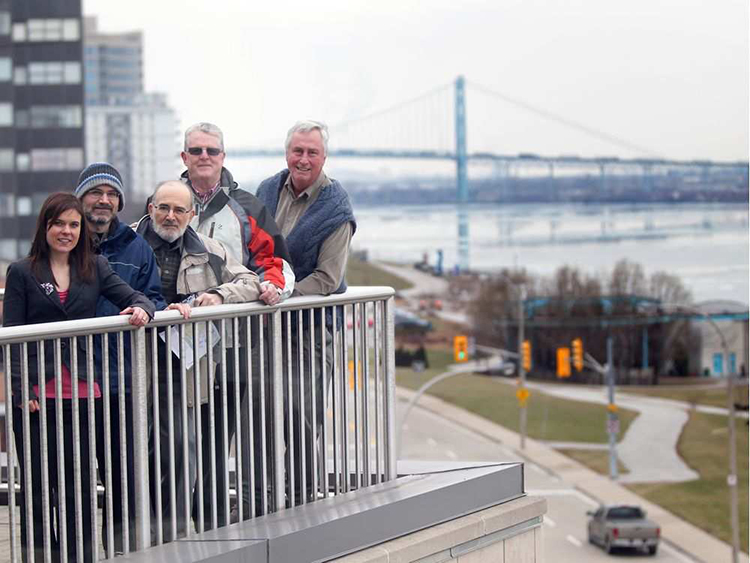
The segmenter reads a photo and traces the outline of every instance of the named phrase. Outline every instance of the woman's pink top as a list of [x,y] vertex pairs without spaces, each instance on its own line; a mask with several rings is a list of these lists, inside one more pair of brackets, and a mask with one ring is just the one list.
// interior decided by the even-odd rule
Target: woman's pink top
[[[62,368],[62,399],[73,399],[72,376],[67,366],[63,363]],[[55,398],[55,382],[54,377],[46,381],[45,388],[45,394],[46,398]],[[78,379],[78,394],[79,398],[88,398],[88,391],[87,382]],[[66,301],[68,296],[68,290],[58,292],[59,299],[63,305]],[[94,382],[94,398],[101,398],[101,392],[98,383]],[[34,385],[34,390],[38,397],[39,393],[38,385]]]

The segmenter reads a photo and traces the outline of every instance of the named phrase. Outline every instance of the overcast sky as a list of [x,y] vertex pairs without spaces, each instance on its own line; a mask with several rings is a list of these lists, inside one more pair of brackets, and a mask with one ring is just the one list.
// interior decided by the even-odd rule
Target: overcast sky
[[[749,45],[747,0],[567,0],[558,2],[535,0],[471,1],[440,0],[318,1],[279,0],[264,2],[245,0],[84,0],[84,14],[97,16],[103,32],[143,30],[145,46],[145,78],[147,90],[166,92],[184,127],[196,121],[213,121],[224,129],[228,146],[261,146],[279,142],[295,119],[310,117],[336,124],[384,109],[454,81],[460,73],[472,83],[609,134],[664,157],[686,159],[747,160],[748,154]],[[638,156],[639,151],[609,144],[468,88],[469,150],[518,153]],[[446,123],[452,110],[449,90],[430,98],[433,109],[445,102]]]

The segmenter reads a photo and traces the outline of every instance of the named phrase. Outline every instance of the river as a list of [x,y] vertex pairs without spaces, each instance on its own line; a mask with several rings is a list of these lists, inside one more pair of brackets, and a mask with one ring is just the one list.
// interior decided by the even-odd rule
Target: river
[[[549,275],[562,265],[577,266],[590,273],[608,273],[617,261],[623,258],[642,264],[648,275],[658,270],[665,270],[680,277],[697,301],[727,299],[748,303],[749,277],[748,204],[645,204],[591,205],[519,204],[515,205],[470,205],[465,210],[469,226],[470,268],[489,272],[505,267],[524,267],[534,274]],[[444,251],[444,269],[449,270],[458,262],[458,213],[456,205],[426,205],[422,206],[395,206],[355,207],[358,229],[351,246],[356,250],[366,249],[371,259],[408,263],[418,262],[426,252],[430,262],[435,264],[438,248]]]

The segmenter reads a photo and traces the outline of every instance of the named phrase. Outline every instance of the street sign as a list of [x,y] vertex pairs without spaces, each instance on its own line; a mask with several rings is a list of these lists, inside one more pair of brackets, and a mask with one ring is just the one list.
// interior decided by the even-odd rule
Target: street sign
[[619,434],[620,430],[620,426],[619,419],[614,418],[616,419],[608,419],[607,422],[607,432],[613,434]]
[[525,407],[528,399],[530,395],[530,393],[528,389],[524,387],[519,387],[516,392],[517,399],[520,407]]

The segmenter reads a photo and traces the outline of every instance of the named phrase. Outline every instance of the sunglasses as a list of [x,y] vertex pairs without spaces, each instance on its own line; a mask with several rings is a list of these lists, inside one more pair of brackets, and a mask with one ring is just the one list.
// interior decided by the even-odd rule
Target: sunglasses
[[218,148],[204,147],[191,147],[186,150],[191,155],[196,156],[200,156],[205,149],[207,155],[212,156],[217,156],[221,154],[222,150]]

